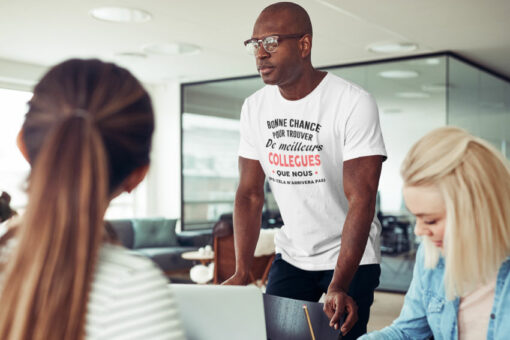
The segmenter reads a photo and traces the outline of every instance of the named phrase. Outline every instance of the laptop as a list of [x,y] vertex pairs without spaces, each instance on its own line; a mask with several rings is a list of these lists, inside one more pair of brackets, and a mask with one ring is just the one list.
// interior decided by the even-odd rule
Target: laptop
[[181,316],[188,340],[267,340],[263,298],[261,290],[254,286],[231,286],[209,285],[179,284],[171,284],[171,288],[179,306]]

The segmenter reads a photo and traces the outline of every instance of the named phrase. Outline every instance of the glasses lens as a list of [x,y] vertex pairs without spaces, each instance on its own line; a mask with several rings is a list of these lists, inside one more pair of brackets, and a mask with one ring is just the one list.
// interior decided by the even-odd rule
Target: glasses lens
[[250,54],[255,55],[259,47],[258,42],[254,40],[250,40],[252,41],[248,41],[245,45],[246,51]]
[[263,42],[264,49],[268,52],[273,52],[277,49],[278,45],[278,38],[275,36],[269,36],[264,39]]

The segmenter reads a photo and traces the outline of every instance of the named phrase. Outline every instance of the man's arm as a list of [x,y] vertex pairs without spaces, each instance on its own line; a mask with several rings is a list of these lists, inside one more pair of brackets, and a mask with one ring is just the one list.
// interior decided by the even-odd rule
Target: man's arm
[[240,182],[236,193],[233,218],[234,224],[234,231],[236,262],[236,270],[235,274],[223,283],[229,285],[244,285],[250,283],[249,275],[254,254],[260,231],[261,215],[264,202],[264,185],[265,175],[259,161],[245,158],[239,157]]
[[368,156],[345,161],[343,165],[343,182],[345,195],[349,203],[349,207],[342,233],[341,247],[340,252],[331,282],[325,299],[324,310],[330,319],[330,326],[337,328],[341,316],[346,312],[347,316],[341,330],[344,335],[353,327],[357,320],[357,307],[353,299],[347,295],[350,283],[358,267],[364,253],[375,211],[376,196],[382,164],[383,156]]

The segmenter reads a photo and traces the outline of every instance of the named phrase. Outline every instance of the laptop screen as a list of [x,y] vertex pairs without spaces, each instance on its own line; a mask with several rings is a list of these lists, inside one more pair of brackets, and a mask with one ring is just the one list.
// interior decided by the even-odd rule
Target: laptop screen
[[170,288],[175,296],[178,303],[181,316],[188,340],[226,340],[230,339],[255,340],[267,340],[262,292],[255,286],[231,286],[209,285],[179,284],[171,284]]

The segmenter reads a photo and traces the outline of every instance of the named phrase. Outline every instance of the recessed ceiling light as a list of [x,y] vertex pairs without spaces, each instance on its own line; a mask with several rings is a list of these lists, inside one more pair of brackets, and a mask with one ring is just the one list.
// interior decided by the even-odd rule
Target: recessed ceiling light
[[429,98],[430,96],[430,94],[423,92],[399,92],[395,94],[395,95],[400,98],[411,99],[420,99]]
[[442,93],[446,92],[447,87],[449,87],[445,84],[439,83],[437,84],[430,84],[422,85],[421,88],[424,91],[434,93]]
[[429,65],[439,65],[441,62],[442,61],[438,58],[427,58],[425,61],[426,64]]
[[380,77],[392,79],[402,79],[415,78],[419,76],[418,72],[411,70],[389,70],[385,71],[382,71],[378,73]]
[[118,52],[120,53],[115,53],[116,58],[117,57],[128,58],[140,59],[143,59],[147,58],[147,54],[139,52]]
[[142,23],[150,21],[152,19],[152,15],[148,12],[143,10],[131,8],[123,7],[98,7],[93,9],[89,12],[92,17],[99,20],[111,22],[122,23]]
[[197,54],[201,52],[201,48],[195,45],[184,43],[152,43],[144,46],[142,48],[143,51],[148,54],[164,55],[168,56],[183,55],[190,55]]
[[379,43],[370,45],[366,48],[370,51],[377,53],[388,53],[407,52],[416,50],[418,47],[416,44],[403,42],[398,43],[392,42],[394,43]]

